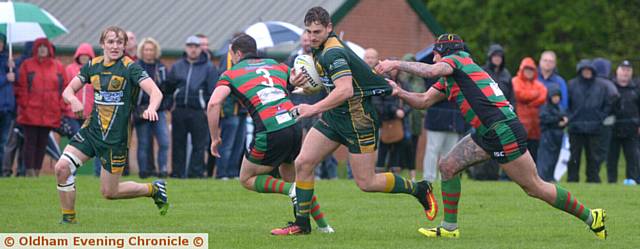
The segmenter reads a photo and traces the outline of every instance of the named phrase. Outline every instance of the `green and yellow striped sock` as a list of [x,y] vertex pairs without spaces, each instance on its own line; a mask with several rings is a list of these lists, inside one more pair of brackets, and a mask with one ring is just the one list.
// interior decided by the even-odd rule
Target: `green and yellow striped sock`
[[389,193],[398,193],[415,194],[414,192],[416,189],[416,183],[398,175],[391,173],[383,173],[386,179],[386,184],[385,188],[382,192]]
[[314,190],[314,182],[296,182],[296,190],[295,188],[297,199],[297,203],[298,207],[296,216],[299,218],[308,222],[309,215],[311,210],[313,194]]
[[558,209],[562,210],[577,217],[589,225],[591,225],[590,223],[591,210],[578,201],[576,197],[571,195],[571,193],[558,185],[556,185],[556,198],[555,202],[553,206]]

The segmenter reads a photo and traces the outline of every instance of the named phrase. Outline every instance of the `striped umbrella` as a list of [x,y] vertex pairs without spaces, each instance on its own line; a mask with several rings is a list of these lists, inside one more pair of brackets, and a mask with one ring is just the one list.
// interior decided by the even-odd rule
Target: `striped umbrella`
[[9,47],[9,52],[11,57],[12,48],[11,44],[19,42],[32,41],[41,37],[53,38],[69,32],[55,17],[54,18],[51,14],[35,5],[27,3],[8,1],[10,2],[0,2],[0,33],[6,34]]

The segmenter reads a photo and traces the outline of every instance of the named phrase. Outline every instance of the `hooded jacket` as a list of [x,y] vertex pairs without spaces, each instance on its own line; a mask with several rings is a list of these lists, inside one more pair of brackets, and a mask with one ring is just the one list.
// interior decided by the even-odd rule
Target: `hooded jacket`
[[218,78],[218,74],[216,69],[208,59],[206,53],[201,53],[197,61],[190,63],[187,59],[186,53],[184,53],[183,58],[179,60],[172,66],[164,92],[168,94],[173,93],[174,105],[180,108],[187,108],[201,110],[206,110],[207,103],[216,83]]
[[616,137],[628,137],[637,136],[640,125],[640,90],[636,84],[631,81],[626,87],[616,83],[617,89],[620,94],[619,100],[614,104],[613,113],[616,118],[614,126],[614,133]]
[[[596,135],[600,133],[603,126],[602,122],[610,112],[612,103],[608,99],[607,83],[601,78],[596,76],[595,68],[590,60],[581,60],[577,66],[577,77],[573,78],[569,83],[569,97],[570,99],[568,112],[569,116],[569,132],[583,134]],[[589,79],[582,78],[581,71],[589,67],[593,72],[593,77]]]
[[[542,83],[537,80],[537,68],[533,58],[527,57],[522,60],[516,76],[512,79],[517,107],[516,113],[526,130],[529,139],[537,140],[540,139],[540,129],[539,108],[545,103],[547,96],[547,88]],[[534,71],[533,79],[530,80],[525,77],[524,72],[525,68],[530,68]]]
[[563,119],[562,118],[567,116],[565,111],[561,109],[559,104],[554,104],[551,99],[552,97],[557,95],[561,97],[561,90],[557,87],[551,87],[548,91],[546,104],[540,109],[540,123],[541,131],[544,132],[548,130],[552,130],[563,129],[564,127],[559,126],[559,122]]
[[[593,61],[593,66],[597,77],[601,78],[605,83],[606,81],[608,101],[610,101],[612,105],[618,101],[620,97],[620,94],[616,85],[613,81],[610,80],[611,68],[611,63],[608,59],[600,58],[595,58]],[[606,119],[610,121],[605,121],[605,125],[613,125],[614,119]],[[610,117],[614,113],[609,113]]]
[[[82,55],[88,55],[91,59],[95,57],[94,51],[92,47],[89,43],[82,43],[76,50],[73,58],[73,62],[66,67],[66,74],[69,81],[75,77],[79,72],[82,66],[79,61],[79,57]],[[92,110],[94,99],[94,92],[93,88],[91,84],[84,84],[84,86],[75,94],[76,96],[84,106],[83,115],[86,118],[90,116]],[[70,105],[67,105],[65,112],[65,116],[70,117],[77,117],[71,110]],[[65,87],[68,83],[66,81]]]
[[[62,97],[62,93],[65,83],[68,82],[64,68],[61,62],[55,58],[53,47],[51,43],[45,38],[38,38],[34,43],[32,50],[32,57],[25,60],[20,67],[19,78],[15,88],[18,109],[17,124],[26,125],[55,128],[60,126],[61,119],[65,106]],[[49,52],[48,56],[44,58],[38,58],[38,48],[42,45],[46,46]]]
[[[168,71],[165,65],[158,60],[155,61],[155,63],[147,64],[141,59],[135,62],[140,65],[147,73],[151,79],[155,82],[157,86],[161,89],[163,88],[163,84],[166,84],[167,79]],[[138,110],[141,114],[148,107],[150,99],[149,95],[143,91],[140,91],[137,99],[136,100],[136,107],[142,110]],[[163,99],[157,111],[163,111],[168,110],[171,104],[171,98],[163,98]]]
[[[8,61],[9,56],[7,46],[4,46],[4,49],[0,53],[0,112],[15,112],[15,106],[16,106],[14,94],[14,88],[13,86],[15,82],[9,82],[7,78],[7,73],[9,72]],[[6,45],[6,37],[0,33],[0,41]],[[16,76],[16,81],[18,76],[17,67],[13,71]]]
[[[512,106],[517,109],[514,94],[513,88],[511,80],[512,76],[508,69],[505,68],[505,63],[504,50],[500,44],[494,44],[489,47],[487,62],[482,68],[483,70],[487,72],[490,76],[498,85],[498,86]],[[491,57],[496,54],[500,54],[502,58],[502,64],[498,66],[493,64],[491,61]]]

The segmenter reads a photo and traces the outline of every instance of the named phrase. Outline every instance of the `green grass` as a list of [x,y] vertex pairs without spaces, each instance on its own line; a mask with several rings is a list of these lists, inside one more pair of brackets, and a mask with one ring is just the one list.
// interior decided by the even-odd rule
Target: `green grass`
[[[574,217],[554,209],[540,201],[529,198],[514,184],[509,182],[480,182],[464,179],[459,218],[461,236],[460,240],[428,239],[417,232],[418,228],[437,224],[426,220],[418,203],[411,196],[401,195],[363,193],[349,180],[320,181],[315,184],[319,201],[330,223],[336,230],[335,234],[313,233],[309,236],[277,237],[269,235],[270,229],[281,226],[293,218],[290,200],[285,196],[273,194],[259,194],[245,190],[235,181],[193,180],[169,180],[168,187],[171,208],[166,216],[161,217],[149,197],[130,200],[109,201],[101,198],[98,179],[83,175],[77,180],[78,194],[76,207],[80,224],[70,226],[59,225],[60,212],[54,178],[48,176],[35,179],[0,178],[0,232],[129,233],[145,232],[162,233],[209,233],[209,248],[635,248],[640,242],[639,230],[640,218],[640,187],[602,184],[562,184],[589,207],[603,207],[607,209],[609,237],[608,241],[599,241],[583,223]],[[437,221],[443,217],[441,208]]]

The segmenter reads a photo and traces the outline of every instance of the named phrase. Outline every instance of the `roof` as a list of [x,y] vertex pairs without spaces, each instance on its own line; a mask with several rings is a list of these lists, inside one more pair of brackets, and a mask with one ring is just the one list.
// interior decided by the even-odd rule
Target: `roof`
[[144,37],[152,37],[158,40],[164,50],[173,50],[182,51],[184,47],[184,41],[190,35],[202,33],[208,36],[210,41],[210,49],[214,50],[220,46],[236,32],[241,31],[253,23],[263,21],[284,21],[302,27],[305,13],[310,8],[316,6],[322,6],[332,14],[348,0],[315,0],[309,1],[287,0],[245,0],[239,1],[173,0],[156,0],[152,1],[132,0],[68,0],[62,1],[40,0],[20,0],[35,4],[43,8],[57,18],[71,32],[51,40],[60,48],[74,48],[84,41],[98,47],[99,32],[108,26],[115,25],[134,32],[139,41]]

